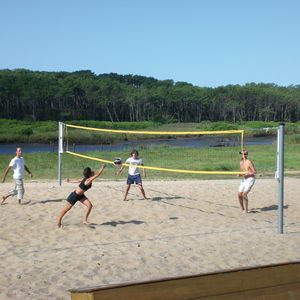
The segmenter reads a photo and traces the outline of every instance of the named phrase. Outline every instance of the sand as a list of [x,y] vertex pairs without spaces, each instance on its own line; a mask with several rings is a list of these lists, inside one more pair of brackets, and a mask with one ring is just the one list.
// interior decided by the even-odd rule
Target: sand
[[[129,193],[128,201],[122,201],[125,182],[111,182],[98,180],[86,194],[94,206],[89,220],[93,225],[87,226],[82,224],[84,206],[79,203],[63,218],[63,227],[58,229],[56,225],[59,212],[65,205],[65,199],[75,187],[74,183],[63,183],[61,187],[55,182],[25,181],[26,192],[22,205],[17,204],[17,199],[10,197],[4,205],[0,206],[1,221],[0,248],[0,299],[70,299],[69,289],[162,278],[279,263],[300,260],[300,207],[299,194],[300,178],[285,178],[284,195],[284,234],[278,234],[278,183],[273,179],[257,179],[249,198],[249,214],[245,215],[240,211],[237,198],[239,179],[186,181],[143,181],[148,200],[143,200],[138,188],[133,186]],[[4,194],[14,186],[12,182],[0,184],[0,195]]]

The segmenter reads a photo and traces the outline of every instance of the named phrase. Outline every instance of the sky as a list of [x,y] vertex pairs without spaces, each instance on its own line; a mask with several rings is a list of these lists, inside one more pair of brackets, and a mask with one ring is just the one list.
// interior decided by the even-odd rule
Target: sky
[[185,82],[202,87],[213,87],[251,83],[271,83],[281,86],[300,85],[300,0],[253,0],[249,1],[235,0],[28,0],[0,0],[0,69],[25,69],[48,72],[90,70],[95,74],[112,73],[138,75],[177,82]]

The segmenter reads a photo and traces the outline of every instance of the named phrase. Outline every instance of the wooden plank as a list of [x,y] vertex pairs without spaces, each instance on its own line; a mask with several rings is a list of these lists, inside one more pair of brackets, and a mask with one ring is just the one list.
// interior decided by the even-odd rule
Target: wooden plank
[[223,294],[211,296],[206,296],[193,298],[193,300],[199,299],[204,300],[284,300],[300,300],[300,284],[289,284],[289,285],[253,290],[249,290],[233,293]]
[[85,293],[86,292],[78,293],[72,293],[71,291],[71,299],[74,300],[94,300],[94,294],[93,292],[89,292]]
[[[125,300],[144,299],[142,300],[163,299],[177,300],[186,299],[217,299],[283,299],[281,298],[273,298],[279,295],[285,299],[300,299],[300,262],[293,262],[283,264],[263,266],[224,271],[216,273],[200,274],[195,275],[161,279],[152,281],[142,282],[136,282],[127,284],[113,285],[95,288],[75,290],[70,291],[72,300],[103,300],[120,299]],[[89,298],[90,294],[94,296]]]

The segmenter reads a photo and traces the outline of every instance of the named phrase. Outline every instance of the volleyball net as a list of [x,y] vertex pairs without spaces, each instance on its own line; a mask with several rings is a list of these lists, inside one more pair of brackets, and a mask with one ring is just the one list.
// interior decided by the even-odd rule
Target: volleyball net
[[[239,168],[240,157],[238,152],[243,150],[244,130],[206,131],[136,131],[96,128],[80,126],[68,124],[63,124],[64,128],[64,135],[65,153],[81,158],[101,162],[108,164],[114,165],[114,157],[121,157],[124,166],[132,166],[125,163],[132,149],[138,150],[145,166],[138,166],[155,173],[164,172],[192,174],[213,174],[217,175],[238,174],[245,174],[245,172],[241,172]],[[95,147],[86,147],[90,149],[80,150],[80,144],[83,140],[85,144],[91,144]],[[247,171],[247,168],[244,157],[245,169]]]

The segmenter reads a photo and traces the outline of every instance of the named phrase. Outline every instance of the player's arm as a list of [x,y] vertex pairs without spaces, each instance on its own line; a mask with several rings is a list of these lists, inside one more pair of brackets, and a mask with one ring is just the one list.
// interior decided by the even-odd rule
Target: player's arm
[[32,173],[31,173],[26,165],[24,165],[24,169],[26,170],[30,177],[32,177]]
[[3,184],[8,173],[11,168],[11,166],[8,166],[4,173],[3,177],[2,177],[1,181]]
[[[122,165],[118,172],[117,171],[117,175],[119,175],[125,167],[125,165]],[[124,162],[127,163],[127,162],[128,161]]]
[[71,180],[68,178],[66,178],[66,181],[69,183],[78,183],[82,181],[83,179],[83,178],[75,180]]
[[[144,167],[143,170],[143,176],[146,177],[146,171]],[[144,166],[143,162],[141,165]]]
[[95,179],[100,176],[106,166],[106,164],[104,163],[102,163],[102,166],[95,175],[87,179],[85,183],[87,184],[85,185],[90,185],[91,182]]

